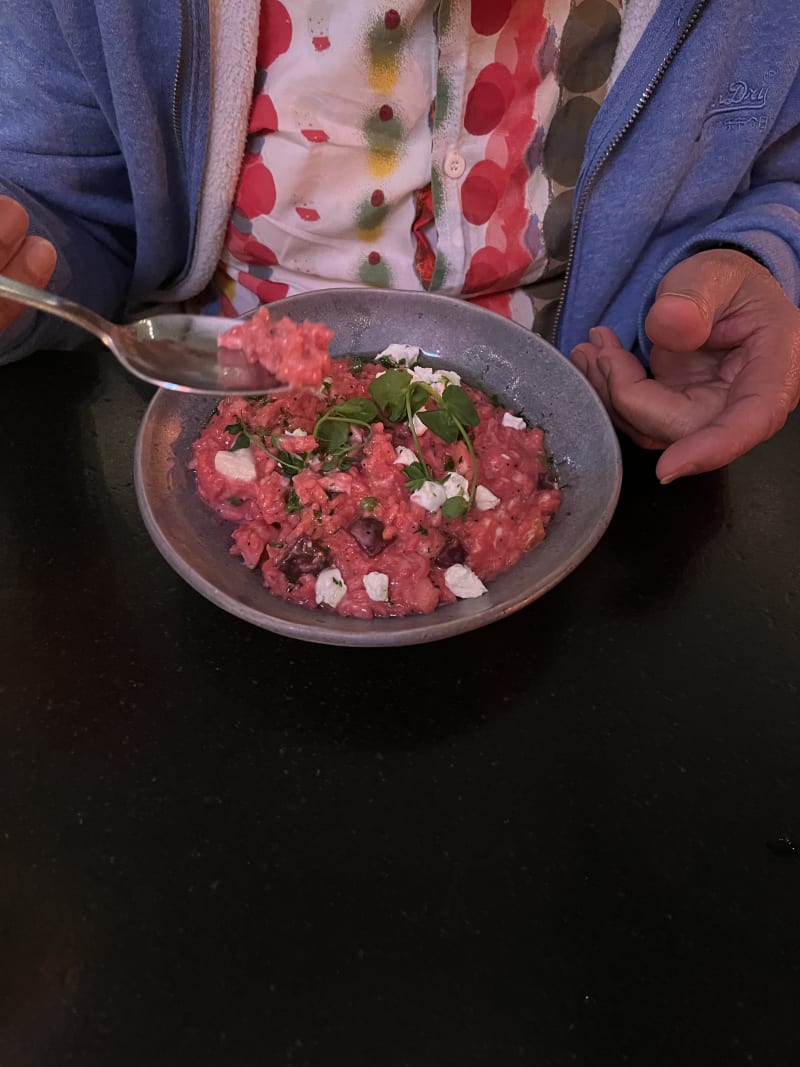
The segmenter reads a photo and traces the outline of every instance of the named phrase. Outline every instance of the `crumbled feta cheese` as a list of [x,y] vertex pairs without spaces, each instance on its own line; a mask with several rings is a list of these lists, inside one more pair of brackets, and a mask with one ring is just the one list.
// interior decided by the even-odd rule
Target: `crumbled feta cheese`
[[317,604],[325,603],[334,608],[337,606],[347,592],[347,587],[343,580],[341,572],[337,567],[323,569],[317,576],[315,587],[315,598]]
[[410,367],[415,364],[420,354],[420,350],[418,346],[394,343],[389,345],[381,352],[377,355],[376,360],[387,359],[396,364]]
[[388,602],[389,598],[389,576],[381,572],[368,572],[362,579],[364,587],[370,599],[377,602]]
[[445,583],[448,589],[457,597],[463,599],[479,597],[487,592],[487,588],[474,572],[467,566],[463,564],[454,564],[445,571]]
[[257,473],[252,450],[249,446],[235,451],[221,450],[215,454],[214,463],[215,469],[225,477],[233,480],[247,482],[254,481]]
[[447,499],[458,496],[464,499],[469,499],[469,484],[467,480],[463,475],[456,473],[450,473],[444,481],[443,486]]
[[415,462],[417,458],[414,452],[410,449],[404,446],[395,446],[396,457],[394,464],[398,465],[408,466]]
[[426,511],[433,512],[438,511],[447,499],[447,495],[443,486],[436,482],[428,480],[424,482],[420,488],[411,494],[411,500],[423,507]]
[[309,436],[305,430],[298,428],[290,431],[285,436],[291,436],[302,437]]
[[502,421],[503,426],[517,430],[525,430],[527,425],[524,419],[517,417],[506,411],[503,416]]
[[475,508],[480,511],[485,511],[494,509],[500,502],[499,498],[486,487],[482,485],[476,486],[475,501]]
[[412,421],[413,429],[417,437],[420,437],[427,432],[428,428],[418,417],[417,415],[414,415]]
[[460,385],[461,379],[459,375],[455,372],[444,370],[439,370],[432,368],[421,366],[416,366],[412,373],[412,377],[413,381],[421,382],[430,386],[436,390],[440,396],[448,385]]

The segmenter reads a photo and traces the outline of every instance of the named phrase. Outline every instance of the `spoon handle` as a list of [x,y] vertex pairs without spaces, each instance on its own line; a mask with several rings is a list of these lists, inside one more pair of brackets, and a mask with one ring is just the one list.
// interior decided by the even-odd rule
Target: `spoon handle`
[[0,274],[0,296],[66,320],[94,334],[107,345],[111,342],[114,327],[105,319],[90,309],[67,299],[4,276]]

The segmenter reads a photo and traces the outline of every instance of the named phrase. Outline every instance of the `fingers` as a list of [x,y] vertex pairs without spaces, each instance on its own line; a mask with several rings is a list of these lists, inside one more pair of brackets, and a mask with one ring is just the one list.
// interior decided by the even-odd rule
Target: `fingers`
[[[56,265],[56,252],[54,246],[44,238],[28,235],[28,215],[20,204],[8,197],[0,197],[0,272],[12,279],[42,288],[50,280]],[[0,299],[0,330],[4,329],[25,310],[21,305]]]
[[665,450],[656,467],[656,474],[664,484],[683,476],[720,469],[779,432],[791,411],[797,406],[800,393],[800,371],[796,361],[775,359],[780,339],[767,336],[764,344],[765,350],[741,369],[730,389],[726,404],[708,423],[674,442]]
[[632,408],[624,402],[627,393],[648,392],[648,386],[656,384],[648,381],[646,373],[640,361],[622,347],[614,332],[606,327],[596,327],[590,331],[591,342],[577,345],[571,354],[571,361],[587,378],[601,398],[615,425],[641,447],[648,449],[662,449],[667,443],[660,432],[652,433],[650,424],[640,425],[636,420],[636,404]]
[[674,352],[686,352],[700,349],[708,340],[717,322],[727,313],[746,280],[760,274],[767,280],[771,280],[767,271],[746,254],[730,249],[721,249],[700,253],[680,262],[667,273],[659,286],[655,301],[645,321],[645,329],[652,342]]

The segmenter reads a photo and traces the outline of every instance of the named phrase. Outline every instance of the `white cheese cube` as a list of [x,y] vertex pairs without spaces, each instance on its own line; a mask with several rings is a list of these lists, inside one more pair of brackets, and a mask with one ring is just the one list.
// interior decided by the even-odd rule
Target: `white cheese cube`
[[475,506],[477,510],[482,511],[492,510],[499,504],[500,499],[486,487],[482,485],[476,486],[475,501]]
[[337,567],[323,569],[317,576],[315,587],[315,598],[317,604],[325,603],[334,608],[338,605],[347,592],[347,588],[343,580],[341,572]]
[[404,446],[395,446],[396,458],[393,464],[398,465],[408,466],[415,462],[417,458],[414,452],[410,449]]
[[410,367],[415,364],[420,354],[420,348],[416,346],[405,344],[394,343],[389,345],[377,355],[376,360],[387,359],[395,364]]
[[524,419],[517,417],[506,411],[503,416],[502,421],[502,426],[518,430],[525,430],[527,425]]
[[453,472],[448,475],[444,481],[443,486],[447,499],[458,496],[464,499],[469,499],[469,484],[467,480],[463,475]]
[[467,566],[463,564],[454,564],[445,570],[445,583],[448,589],[457,597],[463,599],[479,597],[487,592],[487,588],[474,572]]
[[364,587],[370,599],[377,602],[388,602],[389,598],[389,579],[387,575],[381,572],[369,572],[362,578]]
[[223,450],[216,452],[214,460],[215,469],[225,477],[235,481],[250,482],[256,479],[256,467],[251,447],[247,447],[233,451]]
[[436,482],[432,481],[425,481],[420,488],[411,494],[411,500],[418,504],[431,513],[439,510],[447,499],[447,495],[443,486]]

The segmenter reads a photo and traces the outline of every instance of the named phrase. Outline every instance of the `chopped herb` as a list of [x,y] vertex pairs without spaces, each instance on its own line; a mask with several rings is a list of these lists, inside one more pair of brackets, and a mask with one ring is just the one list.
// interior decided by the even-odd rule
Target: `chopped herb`
[[455,462],[452,456],[449,453],[444,460],[444,471],[451,472],[455,470]]
[[357,378],[360,376],[367,361],[368,361],[368,357],[361,355],[356,355],[351,358],[349,366],[350,373]]
[[286,499],[286,510],[288,514],[299,513],[302,509],[303,505],[299,497],[295,491],[291,490]]
[[374,511],[378,503],[378,499],[375,497],[365,497],[360,500],[359,507],[363,510],[370,512]]
[[[374,402],[365,397],[355,397],[332,406],[317,419],[312,432],[319,445],[321,451],[328,457],[323,463],[323,472],[336,468],[345,471],[354,465],[358,460],[354,452],[363,450],[372,435],[372,423],[379,413]],[[349,442],[353,426],[365,427],[367,431],[366,439],[355,446]]]
[[229,505],[236,507],[241,506],[243,502],[242,498],[234,496],[227,499]]
[[428,535],[428,531],[425,527],[420,524],[419,523],[417,528],[419,533],[426,536]]
[[267,542],[269,546],[276,549],[281,549],[285,547],[285,542],[280,540],[273,541]]

